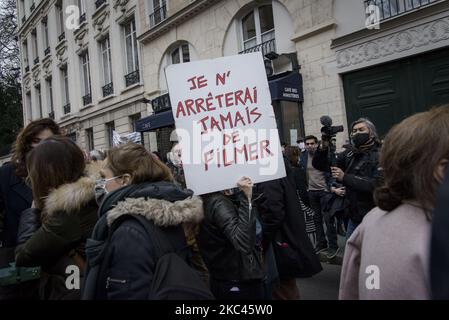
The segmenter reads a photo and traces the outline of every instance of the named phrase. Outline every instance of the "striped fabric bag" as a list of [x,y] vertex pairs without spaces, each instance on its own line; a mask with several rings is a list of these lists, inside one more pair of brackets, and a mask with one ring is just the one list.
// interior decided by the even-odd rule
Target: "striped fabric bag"
[[311,242],[314,249],[317,243],[317,239],[316,228],[314,220],[315,213],[313,209],[305,205],[298,193],[298,197],[301,209],[304,213],[306,232]]

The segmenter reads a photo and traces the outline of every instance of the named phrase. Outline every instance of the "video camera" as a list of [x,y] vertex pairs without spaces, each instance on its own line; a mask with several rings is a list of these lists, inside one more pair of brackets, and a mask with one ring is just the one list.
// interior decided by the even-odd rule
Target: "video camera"
[[335,166],[336,162],[336,157],[335,153],[336,151],[336,147],[334,139],[337,133],[345,131],[343,126],[332,126],[333,122],[329,116],[325,115],[320,118],[320,122],[323,126],[321,129],[322,139],[321,148],[326,149],[329,145],[328,152],[328,160],[330,166]]
[[328,141],[332,138],[336,136],[337,133],[345,131],[343,126],[332,126],[333,121],[332,120],[329,116],[322,116],[320,119],[320,123],[324,126],[321,128],[322,140]]

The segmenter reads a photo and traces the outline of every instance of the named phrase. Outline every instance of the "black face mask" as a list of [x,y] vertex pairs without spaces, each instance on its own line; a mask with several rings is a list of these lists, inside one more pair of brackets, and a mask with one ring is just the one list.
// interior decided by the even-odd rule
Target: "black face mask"
[[352,138],[353,145],[356,147],[359,147],[365,145],[370,139],[370,134],[368,133],[359,133],[355,135]]

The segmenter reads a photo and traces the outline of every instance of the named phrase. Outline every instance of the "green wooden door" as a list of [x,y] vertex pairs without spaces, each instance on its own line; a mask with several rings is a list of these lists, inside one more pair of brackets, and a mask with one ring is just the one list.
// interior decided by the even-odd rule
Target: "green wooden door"
[[449,48],[429,53],[350,73],[343,75],[343,79],[347,114],[349,124],[360,117],[366,117],[373,121],[377,127],[380,136],[384,136],[393,125],[414,113],[426,110],[433,106],[449,102]]

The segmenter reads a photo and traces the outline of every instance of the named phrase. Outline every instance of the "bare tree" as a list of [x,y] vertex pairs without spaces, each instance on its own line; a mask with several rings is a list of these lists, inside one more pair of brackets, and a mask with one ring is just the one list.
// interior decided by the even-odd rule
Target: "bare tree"
[[16,0],[0,0],[0,115],[0,156],[8,154],[10,147],[13,142],[18,131],[23,125],[22,107],[20,89],[20,56],[18,44],[17,31],[17,21]]
[[9,79],[12,77],[17,79],[19,77],[20,63],[20,58],[17,34],[17,19],[16,0],[0,0],[0,77],[1,81],[5,81],[5,77]]

